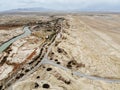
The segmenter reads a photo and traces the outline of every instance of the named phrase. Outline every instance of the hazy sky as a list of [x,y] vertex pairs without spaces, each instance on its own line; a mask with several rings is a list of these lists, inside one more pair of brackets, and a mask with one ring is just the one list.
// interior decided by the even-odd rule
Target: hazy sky
[[120,11],[120,0],[0,0],[0,11],[8,10],[11,9],[22,8],[37,7],[41,7],[50,9],[61,10],[77,9],[80,10],[94,10],[92,11],[97,10],[104,10],[102,11],[107,10]]

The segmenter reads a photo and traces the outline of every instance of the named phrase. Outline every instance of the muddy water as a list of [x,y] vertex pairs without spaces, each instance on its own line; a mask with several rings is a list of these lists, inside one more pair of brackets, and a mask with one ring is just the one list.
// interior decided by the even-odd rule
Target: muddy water
[[7,50],[7,47],[11,45],[11,44],[17,40],[27,36],[31,34],[31,32],[29,28],[30,27],[24,27],[24,30],[23,28],[24,33],[17,36],[16,37],[9,40],[0,46],[0,53],[2,53],[6,48]]
[[[26,27],[23,29],[24,33],[20,35],[19,35],[16,37],[11,39],[0,46],[0,53],[1,53],[11,44],[17,40],[25,37],[31,34],[31,32],[29,28],[30,27]],[[91,75],[87,75],[80,72],[72,71],[73,75],[75,75],[86,78],[93,80],[98,80],[103,81],[109,83],[120,83],[120,80],[119,79],[115,79],[114,81],[114,79],[110,79],[99,77],[93,76]],[[61,65],[59,65],[53,62],[48,59],[47,58],[47,57],[50,50],[48,50],[48,53],[47,52],[45,56],[39,65],[33,70],[32,69],[32,73],[34,70],[35,72],[37,68],[42,64],[49,64],[57,67],[62,69],[66,71],[69,71],[69,69]]]

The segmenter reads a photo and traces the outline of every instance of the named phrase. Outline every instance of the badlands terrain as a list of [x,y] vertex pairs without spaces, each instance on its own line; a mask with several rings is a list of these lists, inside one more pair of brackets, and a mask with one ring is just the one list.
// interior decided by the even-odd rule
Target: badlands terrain
[[1,14],[0,17],[0,90],[120,90],[120,14],[99,14],[95,13],[89,14],[91,13],[81,14],[60,14],[52,15],[36,13],[28,14],[24,13],[22,14]]

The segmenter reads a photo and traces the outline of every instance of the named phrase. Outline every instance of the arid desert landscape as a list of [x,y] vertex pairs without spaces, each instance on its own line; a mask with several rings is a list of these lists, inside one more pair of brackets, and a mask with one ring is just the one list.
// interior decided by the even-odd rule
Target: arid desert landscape
[[79,13],[59,14],[51,13],[53,14],[29,13],[15,13],[13,14],[0,14],[0,90],[120,90],[120,14],[118,13]]

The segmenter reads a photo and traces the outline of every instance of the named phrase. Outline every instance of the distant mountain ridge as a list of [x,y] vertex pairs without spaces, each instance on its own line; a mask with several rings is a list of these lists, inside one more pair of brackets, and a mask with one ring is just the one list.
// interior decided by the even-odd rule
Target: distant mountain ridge
[[[100,4],[93,5],[89,5],[83,8],[73,8],[75,9],[69,8],[70,9],[66,8],[62,8],[60,9],[56,8],[52,9],[42,7],[38,7],[24,8],[13,9],[9,10],[3,11],[3,13],[7,13],[18,12],[90,12],[88,11],[93,12],[97,12],[95,11],[100,12],[98,11],[102,12],[100,11],[107,12],[120,12],[120,8],[119,10],[120,6],[119,5],[115,5],[117,6],[102,3],[98,3]],[[104,7],[99,7],[102,6]]]
[[40,7],[37,7],[33,8],[21,8],[8,10],[4,11],[5,12],[46,12],[53,11],[55,10],[44,8]]

